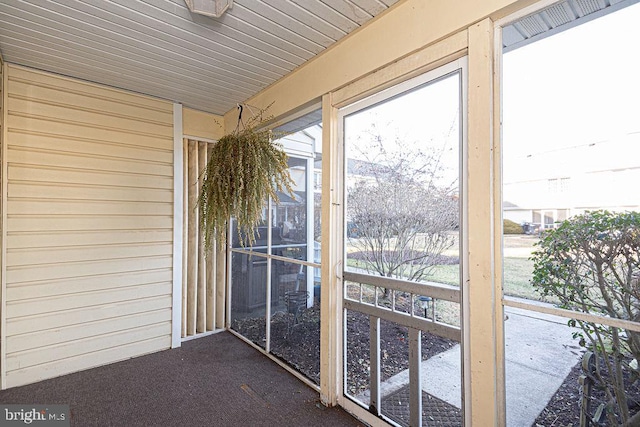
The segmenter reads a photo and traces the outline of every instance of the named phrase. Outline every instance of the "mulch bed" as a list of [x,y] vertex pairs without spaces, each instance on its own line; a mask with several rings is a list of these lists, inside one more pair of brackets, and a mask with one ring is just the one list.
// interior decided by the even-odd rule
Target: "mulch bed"
[[[290,314],[279,312],[272,316],[271,329],[271,353],[285,361],[317,384],[319,384],[320,333],[319,304],[301,312],[299,322],[294,325]],[[348,392],[352,395],[356,395],[369,388],[369,316],[356,312],[349,312],[347,318],[347,346]],[[381,321],[380,335],[381,343],[381,375],[383,381],[408,368],[408,329],[386,321]],[[232,321],[232,328],[250,340],[264,348],[265,344],[265,318],[248,317]],[[449,349],[458,343],[423,331],[422,338],[422,356],[424,360]]]
[[[294,325],[291,314],[279,312],[272,316],[271,331],[271,351],[273,355],[285,361],[315,383],[319,385],[320,355],[319,304],[300,313],[299,322]],[[346,351],[348,376],[347,391],[351,396],[356,396],[369,388],[369,317],[361,313],[349,311],[347,315],[347,347]],[[577,363],[544,409],[533,423],[532,427],[579,427],[580,411],[580,390],[578,379],[581,374],[581,365]],[[381,343],[381,375],[383,381],[408,368],[408,330],[391,322],[381,321],[380,335]],[[248,317],[243,319],[237,319],[232,322],[232,328],[260,346],[265,347],[265,317]],[[422,342],[422,355],[424,361],[449,349],[458,343],[423,331]],[[640,410],[640,384],[629,382],[628,395],[632,403],[631,414]],[[592,405],[595,409],[603,399],[603,392],[594,388],[593,401],[598,403]],[[600,423],[592,426],[605,426],[607,422],[604,416]],[[434,425],[430,419],[427,425]]]
[[[546,408],[542,411],[534,422],[533,427],[576,427],[580,425],[580,409],[581,391],[579,383],[579,378],[582,374],[581,362],[578,362],[572,369],[562,384],[550,400]],[[625,374],[625,389],[631,414],[634,414],[640,410],[640,383],[630,378],[628,372]],[[593,417],[598,406],[606,400],[604,391],[593,385],[591,397],[591,405],[590,416]],[[602,415],[601,419],[597,422],[592,421],[590,426],[609,426],[606,416]]]
[[[369,388],[369,317],[361,313],[349,311],[347,315],[347,347],[346,351],[348,376],[347,388],[348,393],[354,396],[359,394]],[[386,321],[380,321],[380,360],[381,382],[409,368],[408,328]],[[422,332],[422,359],[426,360],[453,347],[458,343],[426,332]]]

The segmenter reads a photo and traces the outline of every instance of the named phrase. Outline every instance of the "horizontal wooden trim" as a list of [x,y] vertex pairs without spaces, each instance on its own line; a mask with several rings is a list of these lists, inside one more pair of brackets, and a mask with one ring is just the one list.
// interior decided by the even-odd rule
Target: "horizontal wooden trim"
[[503,299],[503,305],[507,307],[513,307],[540,313],[548,314],[566,318],[579,320],[587,322],[591,322],[617,328],[640,332],[640,323],[627,320],[601,316],[558,308],[546,305],[531,303],[505,296]]
[[66,153],[55,153],[44,151],[30,150],[22,148],[8,147],[8,165],[19,164],[50,167],[69,168],[78,170],[123,172],[125,173],[134,171],[140,174],[163,176],[172,176],[173,172],[173,168],[172,164],[157,163],[147,162],[143,160],[105,158],[100,156],[92,155],[70,155]]
[[29,216],[23,215],[7,217],[7,226],[9,230],[16,231],[46,231],[50,229],[63,230],[71,230],[100,229],[111,230],[134,229],[171,229],[173,224],[171,216],[152,216],[148,215],[128,216],[122,215],[118,216],[112,215],[31,215]]
[[13,353],[8,351],[6,356],[7,370],[8,373],[17,369],[22,369],[34,366],[84,354],[97,352],[106,349],[114,347],[119,347],[130,343],[158,337],[166,335],[170,333],[170,322],[163,322],[159,324],[155,324],[88,338],[71,342],[67,342],[39,348]]
[[6,381],[7,387],[14,387],[39,381],[53,377],[75,372],[103,365],[170,348],[171,339],[170,335],[163,336],[132,342],[122,345],[94,352],[86,353],[47,363],[32,367],[18,369],[7,373]]
[[183,337],[181,337],[181,342],[191,341],[192,340],[201,338],[220,333],[221,332],[225,332],[225,329],[216,329],[214,330],[210,330],[206,332],[198,333],[194,335]]
[[16,132],[14,129],[11,133],[11,141],[7,144],[15,149],[65,154],[65,155],[96,156],[114,159],[141,161],[148,163],[173,164],[173,153],[169,150],[122,144],[115,144],[98,140],[89,141],[81,139],[73,139],[37,133]]
[[6,211],[7,215],[13,216],[26,215],[41,215],[45,214],[56,215],[71,215],[81,213],[84,215],[116,215],[137,216],[142,215],[171,216],[173,213],[173,205],[168,202],[142,202],[136,201],[84,200],[28,199],[10,199]]
[[20,115],[24,117],[38,117],[51,121],[57,121],[67,123],[73,123],[94,128],[108,128],[124,130],[128,132],[154,135],[165,139],[169,131],[172,135],[172,123],[158,123],[142,120],[138,118],[104,113],[92,108],[70,106],[60,102],[50,102],[34,98],[15,96],[9,93],[7,108],[9,116]]
[[136,171],[124,172],[103,171],[67,168],[60,168],[53,166],[48,166],[28,164],[21,164],[13,162],[8,168],[8,177],[12,182],[35,183],[52,183],[76,185],[106,187],[144,188],[170,190],[173,177],[165,176],[157,176],[138,173]]
[[377,93],[402,81],[424,73],[463,56],[468,45],[467,31],[463,30],[443,40],[430,45],[369,74],[362,78],[333,92],[332,101],[334,106],[340,108],[372,94]]
[[18,99],[34,99],[48,104],[64,106],[71,109],[81,109],[109,114],[113,116],[139,120],[143,122],[160,124],[166,126],[172,126],[172,112],[165,109],[158,109],[134,104],[118,99],[96,96],[87,91],[80,91],[61,87],[57,85],[45,85],[21,78],[11,78],[8,96]]
[[449,285],[434,283],[419,283],[398,279],[344,271],[343,276],[344,282],[348,281],[370,285],[379,287],[388,288],[417,295],[430,296],[436,299],[460,303],[461,298],[459,288]]
[[167,189],[130,188],[124,187],[75,184],[68,184],[64,186],[54,183],[39,183],[19,182],[13,181],[8,184],[8,199],[48,199],[71,200],[99,200],[119,202],[125,201],[154,202],[172,202],[172,191]]
[[424,331],[459,342],[462,338],[460,328],[453,326],[437,322],[433,322],[422,318],[410,316],[409,314],[403,314],[367,304],[361,303],[346,299],[342,301],[344,309],[355,311],[396,323],[400,325]]
[[[58,123],[67,126],[71,125],[80,126],[93,129],[95,131],[124,131],[129,134],[139,136],[147,136],[165,139],[172,138],[173,129],[150,125],[142,125],[136,128],[134,119],[127,123],[122,123],[123,119],[100,120],[100,115],[87,113],[83,114],[78,113],[78,116],[68,116],[66,110],[52,107],[47,109],[43,108],[34,108],[30,110],[37,103],[29,102],[24,105],[20,104],[18,100],[12,99],[7,106],[8,122],[12,125],[14,117],[21,117],[27,119],[41,120],[51,123]],[[24,108],[24,112],[17,108]]]
[[249,249],[239,249],[235,248],[231,250],[231,254],[244,254],[250,256],[254,256],[260,258],[271,259],[285,262],[293,264],[300,265],[308,266],[316,268],[321,268],[321,265],[318,263],[297,259],[274,255],[253,251]]

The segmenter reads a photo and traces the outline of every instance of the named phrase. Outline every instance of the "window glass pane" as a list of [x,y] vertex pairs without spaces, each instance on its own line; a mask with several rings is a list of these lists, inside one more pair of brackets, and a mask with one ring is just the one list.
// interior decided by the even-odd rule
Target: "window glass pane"
[[[640,5],[634,4],[570,29],[516,49],[504,54],[503,121],[503,265],[504,269],[503,292],[508,297],[505,308],[506,405],[508,425],[580,425],[580,410],[587,410],[591,425],[621,425],[640,410],[638,402],[637,363],[640,353],[637,322],[626,329],[601,326],[602,316],[636,322],[640,319],[638,280],[640,276],[640,191],[635,184],[640,178],[640,103],[639,63],[628,53],[638,50],[639,33]],[[540,313],[558,307],[576,312],[592,321],[587,323]],[[529,311],[512,306],[523,302],[531,303]],[[586,367],[591,363],[595,372],[583,371]]]
[[[410,329],[422,331],[421,387],[424,425],[460,425],[462,401],[460,339],[460,305],[429,296],[429,285],[460,294],[460,242],[459,233],[461,117],[461,72],[452,72],[344,117],[346,211],[345,216],[346,274],[355,273],[413,282],[408,289],[398,283],[388,282],[380,284],[345,282],[346,327],[345,393],[364,406],[374,405],[386,417],[401,425],[407,425],[409,418],[410,375],[409,344]],[[376,344],[369,327],[380,318],[380,338],[379,361],[371,360],[371,346]],[[380,367],[380,384],[373,384],[370,368]],[[371,395],[380,391],[380,402],[371,401]]]
[[277,299],[272,306],[271,317],[271,337],[270,352],[292,365],[315,383],[319,385],[320,365],[320,304],[319,293],[315,296],[314,289],[314,268],[274,259],[273,266],[276,270],[274,285],[277,289]]
[[231,311],[231,328],[263,348],[266,346],[266,324],[265,324],[267,292],[267,258],[255,256],[242,253],[232,253],[231,294],[232,298]]
[[370,377],[370,351],[369,316],[355,311],[345,310],[345,363],[346,369],[349,374],[345,378],[345,394],[350,396],[357,401],[368,407],[369,403]]
[[[262,219],[254,231],[254,242],[249,242],[247,238],[240,233],[238,229],[236,220],[232,219],[231,223],[232,243],[232,248],[251,250],[255,250],[261,252],[266,253],[267,244],[269,229],[267,222],[267,212],[266,207],[268,202],[265,199],[263,211]],[[276,229],[275,233],[277,233]]]
[[[320,231],[321,187],[314,188],[314,173],[320,174],[321,168],[321,150],[322,128],[316,123],[322,115],[317,111],[281,127],[276,132],[283,132],[287,135],[277,141],[288,155],[288,167],[292,180],[292,193],[278,192],[279,202],[264,203],[263,218],[256,231],[254,244],[243,248],[232,221],[233,240],[232,245],[231,288],[232,299],[231,316],[231,327],[275,356],[286,362],[314,382],[319,385],[320,347],[320,291],[321,281],[320,268],[302,263],[320,263]],[[246,251],[256,252],[265,256],[257,256]]]
[[[535,426],[538,420],[540,425],[549,425],[558,415],[557,425],[579,425],[579,397],[580,389],[578,381],[580,362],[582,351],[572,334],[577,331],[567,326],[567,319],[506,307],[505,326],[505,359],[507,408],[507,426]],[[554,405],[550,405],[550,399],[558,392]]]
[[[294,194],[287,194],[283,192],[278,192],[279,203],[273,204],[271,220],[274,233],[272,239],[272,254],[303,260],[307,260],[308,198],[307,185],[308,159],[290,157],[288,161],[290,174],[293,181]],[[287,138],[292,139],[295,135]]]
[[346,216],[347,270],[417,281],[447,282],[459,286],[459,150],[461,133],[459,120],[460,110],[460,75],[454,74],[386,102],[345,117],[345,131],[347,212]]

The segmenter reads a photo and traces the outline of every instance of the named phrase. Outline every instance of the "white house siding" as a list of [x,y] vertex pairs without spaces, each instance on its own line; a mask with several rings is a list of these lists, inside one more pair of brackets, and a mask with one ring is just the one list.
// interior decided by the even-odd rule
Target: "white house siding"
[[[640,167],[637,160],[640,156],[640,130],[621,134],[609,140],[582,144],[556,151],[534,154],[511,160],[503,188],[504,204],[504,217],[519,222],[525,221],[537,223],[546,212],[553,212],[555,222],[589,210],[605,209],[612,211],[640,210],[640,187],[633,184],[640,180]],[[539,214],[538,221],[534,215],[537,210]]]
[[171,103],[15,66],[8,66],[7,101],[7,139],[4,146],[3,166],[7,179],[4,234],[6,249],[6,308],[4,386],[13,387],[167,348],[171,345],[173,172],[173,112]]
[[313,157],[315,148],[315,142],[313,137],[303,132],[296,132],[296,133],[288,135],[278,140],[278,142],[282,144],[284,150],[289,155],[304,157]]

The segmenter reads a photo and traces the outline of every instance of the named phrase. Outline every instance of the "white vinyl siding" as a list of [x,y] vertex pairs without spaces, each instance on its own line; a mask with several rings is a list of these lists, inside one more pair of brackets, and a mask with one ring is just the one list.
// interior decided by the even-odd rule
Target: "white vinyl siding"
[[171,327],[173,240],[173,108],[172,103],[19,67],[9,66],[7,92],[7,137],[3,167],[7,174],[6,228],[4,232],[6,253],[6,275],[5,386],[12,387],[168,348],[171,344]]

